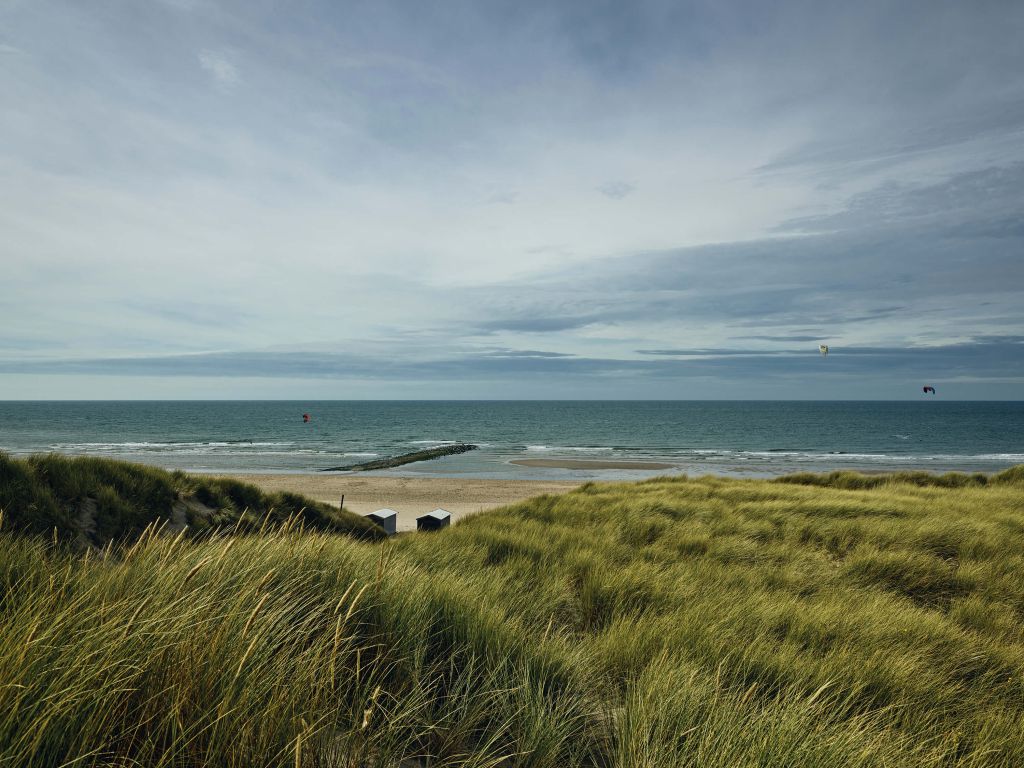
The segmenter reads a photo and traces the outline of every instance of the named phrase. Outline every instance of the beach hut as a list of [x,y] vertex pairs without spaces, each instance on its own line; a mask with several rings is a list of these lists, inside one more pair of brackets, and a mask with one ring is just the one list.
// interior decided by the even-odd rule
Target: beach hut
[[390,536],[395,534],[397,529],[397,511],[387,508],[383,508],[371,513],[366,517],[379,526]]
[[416,522],[418,531],[428,531],[437,530],[449,526],[451,519],[451,514],[444,509],[438,508],[431,512],[417,518]]

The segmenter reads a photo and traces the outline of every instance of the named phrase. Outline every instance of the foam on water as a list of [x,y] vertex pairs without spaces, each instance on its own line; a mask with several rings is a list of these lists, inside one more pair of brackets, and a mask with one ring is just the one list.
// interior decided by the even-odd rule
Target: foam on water
[[[481,477],[603,478],[649,476],[638,470],[565,470],[509,465],[515,458],[641,460],[674,464],[672,472],[765,475],[838,469],[910,469],[995,471],[1024,461],[1024,403],[955,403],[931,400],[921,402],[764,402],[309,402],[0,403],[0,449],[19,455],[49,451],[130,459],[172,468],[233,472],[309,472],[340,463],[339,459],[393,456],[421,447],[439,447],[465,442],[480,446],[476,451],[385,471],[389,474],[474,476]],[[300,417],[307,412],[314,416],[308,425]]]

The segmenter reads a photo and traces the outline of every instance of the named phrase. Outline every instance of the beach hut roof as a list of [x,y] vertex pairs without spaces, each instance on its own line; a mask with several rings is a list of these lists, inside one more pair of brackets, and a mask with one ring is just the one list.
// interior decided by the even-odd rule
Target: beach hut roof
[[448,511],[441,508],[438,508],[420,517],[420,519],[429,517],[440,520],[451,517]]
[[398,514],[395,510],[388,508],[384,508],[377,510],[371,514],[379,518],[386,518],[395,516]]

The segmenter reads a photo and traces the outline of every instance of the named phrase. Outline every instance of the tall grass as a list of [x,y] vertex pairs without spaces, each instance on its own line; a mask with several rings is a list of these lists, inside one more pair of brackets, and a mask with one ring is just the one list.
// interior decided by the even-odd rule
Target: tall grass
[[982,481],[968,475],[806,476],[774,482],[709,478],[589,485],[562,497],[543,497],[458,524],[441,540],[415,536],[397,541],[398,553],[444,577],[472,573],[478,601],[502,607],[507,622],[561,641],[582,657],[603,701],[616,713],[614,757],[616,765],[1024,765],[1024,479],[1018,469]]
[[45,539],[0,532],[0,765],[456,766],[574,766],[652,768],[675,766],[1024,766],[1024,473],[1013,471],[982,481],[959,478],[811,476],[775,482],[707,478],[590,485],[470,518],[440,532],[369,544],[305,527],[297,517],[266,529],[262,536],[185,539],[144,531],[136,542],[76,556]]
[[137,538],[149,524],[161,520],[178,530],[187,526],[189,535],[202,534],[220,528],[231,528],[238,532],[257,531],[268,523],[278,525],[298,515],[307,527],[369,538],[383,538],[383,533],[373,523],[355,514],[291,493],[265,494],[256,487],[231,479],[196,476],[142,465],[91,457],[68,457],[56,454],[41,454],[18,460],[0,452],[0,510],[13,530],[47,535],[85,547],[101,547],[110,542]]
[[574,691],[564,660],[552,658],[502,628],[486,611],[433,584],[424,572],[406,563],[381,562],[381,552],[339,537],[280,529],[266,536],[193,542],[149,535],[129,549],[110,549],[83,559],[55,553],[42,542],[2,535],[5,597],[0,641],[0,764],[33,766],[126,764],[167,766],[392,765],[415,758],[432,765],[492,766],[522,753],[523,765],[576,765],[585,754],[586,691]]

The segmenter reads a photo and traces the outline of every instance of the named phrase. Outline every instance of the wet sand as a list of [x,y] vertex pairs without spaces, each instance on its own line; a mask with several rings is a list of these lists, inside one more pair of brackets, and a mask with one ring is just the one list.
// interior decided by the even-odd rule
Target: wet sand
[[422,478],[311,474],[266,475],[262,474],[232,474],[227,476],[255,485],[266,492],[292,491],[336,506],[344,493],[346,509],[363,515],[384,507],[398,511],[398,531],[415,530],[415,518],[438,507],[448,510],[452,515],[453,521],[470,514],[502,506],[540,495],[565,493],[578,487],[582,482],[563,481],[501,480],[441,478]]
[[516,459],[508,462],[515,465],[538,468],[575,469],[583,469],[600,470],[604,469],[645,470],[654,470],[673,469],[677,465],[657,462],[629,461],[590,460],[560,459]]

